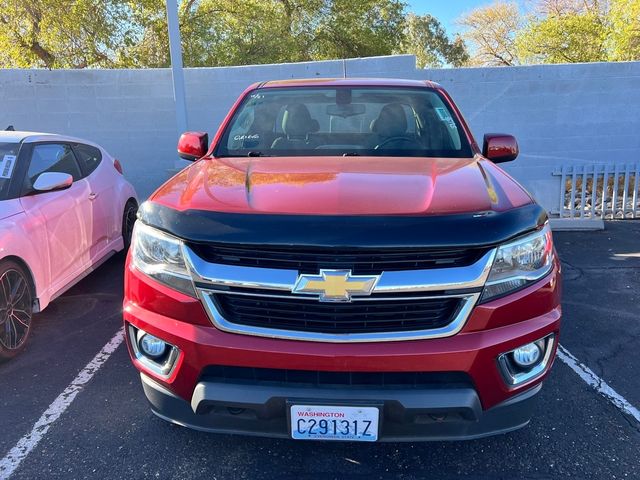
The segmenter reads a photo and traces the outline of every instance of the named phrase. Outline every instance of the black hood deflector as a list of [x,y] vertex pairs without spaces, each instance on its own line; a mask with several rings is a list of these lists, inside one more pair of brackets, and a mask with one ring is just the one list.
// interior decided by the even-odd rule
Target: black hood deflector
[[147,201],[139,211],[139,217],[143,222],[190,242],[250,245],[281,245],[301,247],[392,248],[449,247],[464,247],[496,245],[542,226],[547,220],[545,209],[534,203],[502,212],[495,211],[433,216],[328,216],[257,214],[245,214],[192,210],[180,211]]

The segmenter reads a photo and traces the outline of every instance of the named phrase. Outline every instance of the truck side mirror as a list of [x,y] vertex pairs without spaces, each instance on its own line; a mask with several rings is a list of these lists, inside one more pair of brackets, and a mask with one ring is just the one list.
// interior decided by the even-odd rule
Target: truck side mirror
[[208,147],[208,134],[205,132],[187,132],[182,134],[179,140],[177,150],[180,158],[190,161],[194,161],[202,157],[207,153]]
[[485,134],[483,144],[482,154],[486,158],[495,163],[509,162],[514,160],[518,157],[519,149],[516,138],[514,136],[505,134]]

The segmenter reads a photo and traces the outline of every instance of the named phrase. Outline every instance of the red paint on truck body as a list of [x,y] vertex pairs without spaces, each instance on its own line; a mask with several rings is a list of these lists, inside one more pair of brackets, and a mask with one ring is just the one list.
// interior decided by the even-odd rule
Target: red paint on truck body
[[503,211],[532,203],[530,196],[516,183],[495,165],[479,156],[469,159],[398,158],[380,157],[333,157],[221,158],[203,159],[181,172],[156,191],[151,201],[180,211],[188,209],[240,213],[294,214],[317,215],[437,215],[461,213],[472,211]]

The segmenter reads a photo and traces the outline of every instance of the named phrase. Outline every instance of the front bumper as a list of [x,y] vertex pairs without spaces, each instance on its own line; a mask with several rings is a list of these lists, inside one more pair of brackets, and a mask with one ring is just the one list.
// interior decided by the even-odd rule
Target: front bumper
[[281,438],[290,438],[288,415],[289,404],[302,403],[352,405],[375,405],[380,407],[381,413],[379,440],[387,442],[406,441],[468,440],[513,431],[526,425],[529,421],[536,397],[541,388],[540,384],[487,410],[483,410],[477,392],[471,388],[419,390],[389,389],[335,390],[320,388],[293,388],[259,385],[232,385],[223,383],[201,382],[196,385],[190,404],[147,376],[140,374],[144,391],[154,413],[164,420],[201,431]]
[[[473,438],[511,431],[527,424],[534,399],[552,364],[538,377],[515,387],[508,385],[500,372],[497,359],[501,354],[554,333],[553,360],[561,321],[559,271],[559,264],[551,274],[539,282],[509,296],[475,307],[464,327],[459,333],[450,337],[397,342],[343,344],[296,341],[249,336],[221,331],[213,326],[199,301],[169,289],[127,266],[124,311],[124,322],[160,338],[179,349],[179,355],[170,373],[163,376],[149,369],[136,358],[128,335],[129,346],[134,365],[142,372],[144,390],[155,414],[173,422],[202,430],[279,437],[288,437],[287,402],[302,400],[332,404],[357,404],[374,399],[382,408],[380,441],[454,439]],[[215,384],[202,374],[210,366],[221,366],[337,372],[462,372],[471,379],[465,389],[441,385],[436,389],[368,389],[319,387],[303,389],[297,387]]]

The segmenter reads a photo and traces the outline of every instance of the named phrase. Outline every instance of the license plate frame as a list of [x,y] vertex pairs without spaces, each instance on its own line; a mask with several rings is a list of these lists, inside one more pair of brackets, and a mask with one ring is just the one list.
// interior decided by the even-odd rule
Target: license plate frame
[[[289,437],[295,440],[371,442],[378,442],[380,433],[382,420],[382,404],[373,403],[356,404],[343,402],[338,403],[319,401],[287,401],[287,419],[289,431]],[[301,418],[306,421],[316,419],[315,433],[305,432],[301,434],[296,426]],[[332,420],[349,421],[348,435],[344,435],[346,427],[342,422],[337,427],[339,435],[332,434],[334,427]],[[326,435],[322,433],[323,428],[319,425],[320,420],[327,420],[329,430]],[[345,416],[315,416],[318,412],[343,414]],[[303,411],[311,416],[303,417],[297,414]],[[355,428],[361,428],[357,435],[353,435]],[[353,423],[354,420],[363,420],[361,424]],[[372,421],[367,430],[366,421]]]

